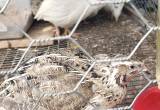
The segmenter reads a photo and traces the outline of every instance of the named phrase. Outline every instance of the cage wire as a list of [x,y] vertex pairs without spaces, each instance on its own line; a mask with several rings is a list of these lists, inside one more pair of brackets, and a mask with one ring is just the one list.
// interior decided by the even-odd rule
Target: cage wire
[[[33,39],[17,25],[14,23],[15,27],[18,29],[31,41],[27,48],[21,49],[20,48],[16,49],[7,49],[1,50],[0,65],[0,73],[3,74],[14,74],[19,68],[22,65],[30,59],[34,57],[46,54],[48,55],[53,53],[55,54],[59,54],[70,57],[74,57],[75,54],[79,53],[83,53],[85,59],[91,61],[91,65],[89,69],[84,73],[82,77],[77,83],[75,87],[70,90],[66,91],[63,91],[59,93],[44,93],[35,104],[33,107],[33,110],[37,108],[40,104],[40,100],[45,96],[43,95],[51,95],[53,96],[58,95],[62,95],[76,92],[84,80],[96,63],[110,62],[115,61],[122,61],[129,60],[133,57],[137,50],[148,36],[153,32],[160,29],[159,28],[156,24],[157,12],[158,4],[158,0],[89,0],[90,4],[86,7],[73,28],[69,35],[65,36],[60,36],[50,39]],[[120,58],[115,57],[105,60],[97,60],[78,43],[72,36],[76,30],[82,20],[83,17],[87,11],[89,7],[93,6],[92,5],[104,4],[106,3],[127,3],[125,4],[129,6],[129,8],[138,18],[146,27],[144,27],[147,31],[135,47],[130,53],[130,54],[125,57],[118,57]],[[122,103],[111,109],[111,110],[118,109],[118,110],[131,109],[135,101],[140,94],[147,88],[155,84],[156,84],[156,80],[149,76],[144,74],[140,74],[140,75],[133,79],[132,80],[128,85],[128,91],[126,97]],[[10,0],[7,0],[4,6],[4,7],[1,8],[0,13],[5,15],[5,10]],[[71,43],[67,43],[67,46],[61,43],[62,41],[66,40]],[[70,46],[71,44],[77,47],[76,51]],[[5,17],[8,19],[10,18]],[[76,72],[76,70],[73,71]]]

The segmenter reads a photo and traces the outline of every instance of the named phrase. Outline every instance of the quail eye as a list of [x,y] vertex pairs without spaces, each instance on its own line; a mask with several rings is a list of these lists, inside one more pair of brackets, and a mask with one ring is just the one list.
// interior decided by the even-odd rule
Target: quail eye
[[132,69],[134,69],[136,67],[133,65],[129,67]]
[[76,66],[79,66],[77,63]]

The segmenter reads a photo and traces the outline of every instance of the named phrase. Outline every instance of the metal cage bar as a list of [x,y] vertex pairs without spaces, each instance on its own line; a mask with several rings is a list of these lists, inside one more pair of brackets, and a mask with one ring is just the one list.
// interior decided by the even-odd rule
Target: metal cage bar
[[[41,95],[41,96],[33,108],[33,110],[36,109],[40,101],[45,95],[49,95],[54,96],[66,94],[76,92],[77,90],[80,86],[85,78],[89,73],[96,63],[103,62],[108,62],[120,60],[120,61],[127,60],[131,59],[136,52],[137,50],[144,41],[149,35],[152,32],[160,29],[160,27],[152,25],[150,25],[148,21],[132,2],[131,0],[100,0],[102,1],[94,0],[93,1],[89,0],[90,3],[91,4],[86,7],[73,28],[71,32],[68,36],[60,36],[50,39],[42,39],[36,40],[38,39],[32,39],[30,35],[29,35],[25,32],[19,27],[14,23],[16,28],[22,32],[31,42],[28,47],[24,52],[14,69],[6,71],[0,71],[0,73],[5,74],[11,74],[15,72],[19,67],[27,56],[29,51],[33,48],[35,43],[36,44],[40,42],[46,42],[58,40],[69,40],[73,43],[78,46],[80,50],[86,54],[90,59],[91,62],[92,60],[92,64],[90,67],[85,73],[82,77],[81,79],[72,90],[68,91],[66,91],[54,94],[54,93],[47,94],[45,93]],[[107,60],[97,60],[92,57],[89,52],[88,52],[73,38],[72,37],[72,36],[77,29],[83,17],[91,6],[93,5],[111,3],[123,3],[121,2],[129,3],[129,4],[133,9],[138,16],[146,25],[149,29],[146,33],[141,39],[135,47],[127,57],[119,58],[115,58]],[[148,76],[142,75],[146,81],[144,81],[145,85],[144,87],[140,88],[140,91],[132,101],[132,97],[131,99],[131,103],[127,106],[124,106],[124,107],[121,105],[116,108],[108,109],[111,110],[117,110],[131,109],[135,101],[140,94],[147,88],[152,84],[156,82],[156,80],[149,79]],[[5,5],[0,11],[0,14],[5,14],[3,13],[10,1],[11,0],[8,0]],[[53,45],[46,47],[47,49],[46,53],[48,50],[53,49]],[[16,78],[23,77],[23,74],[22,76],[14,77]],[[37,47],[39,46],[35,46],[35,50],[37,50]],[[154,8],[156,8],[156,5],[154,4]],[[5,81],[13,80],[12,79],[12,78],[8,80]],[[145,8],[146,11],[146,7],[142,7]],[[60,48],[59,45],[58,48]],[[154,3],[153,1],[151,2]],[[9,19],[8,17],[7,19]],[[1,91],[0,93],[1,95]],[[148,83],[145,83],[146,82]]]

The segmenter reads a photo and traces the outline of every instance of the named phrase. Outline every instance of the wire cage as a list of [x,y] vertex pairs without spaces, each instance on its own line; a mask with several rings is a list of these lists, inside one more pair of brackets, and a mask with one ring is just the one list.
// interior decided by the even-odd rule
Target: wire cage
[[[57,93],[58,95],[62,95],[71,93],[76,92],[77,89],[82,85],[83,81],[97,62],[106,62],[119,61],[124,61],[129,60],[134,57],[134,56],[137,51],[145,41],[149,35],[153,36],[155,35],[155,31],[159,29],[159,28],[156,24],[157,19],[158,1],[159,0],[99,0],[89,0],[90,4],[85,8],[79,19],[68,36],[60,36],[50,39],[33,39],[19,27],[15,26],[28,38],[31,42],[29,43],[27,48],[6,49],[0,50],[0,73],[3,74],[12,74],[18,71],[21,66],[23,65],[32,58],[43,55],[58,54],[72,58],[77,54],[79,55],[81,54],[85,60],[89,60],[91,62],[91,66],[90,67],[76,84],[75,87],[70,90]],[[114,57],[110,59],[104,60],[99,60],[97,61],[87,50],[83,48],[79,42],[72,37],[72,36],[77,29],[79,25],[81,22],[82,18],[85,14],[90,6],[95,5],[101,4],[105,4],[106,3],[125,3],[125,8],[131,11],[136,17],[137,22],[141,23],[144,30],[145,30],[144,34],[141,39],[137,42],[135,46],[131,51],[126,57]],[[111,109],[119,110],[130,109],[131,109],[137,97],[147,88],[153,85],[154,84],[156,84],[156,80],[154,80],[154,75],[150,75],[140,74],[140,75],[136,77],[128,84],[126,97],[122,103]],[[33,103],[32,109],[36,109],[36,107],[41,105],[40,101],[41,97],[38,101]],[[0,13],[2,13],[10,0],[8,0],[5,6],[1,9]],[[75,73],[78,70],[74,70]],[[48,93],[54,95],[54,93]],[[10,78],[13,80],[15,79]]]
[[1,52],[1,56],[0,63],[1,61],[0,70],[3,71],[9,71],[15,67],[17,63],[20,59],[20,57],[21,57],[23,53],[17,49],[2,49]]

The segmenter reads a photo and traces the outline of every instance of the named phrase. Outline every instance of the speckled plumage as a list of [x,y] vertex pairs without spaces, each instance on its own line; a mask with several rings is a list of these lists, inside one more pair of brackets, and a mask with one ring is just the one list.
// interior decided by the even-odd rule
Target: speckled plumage
[[[20,73],[25,76],[9,81],[10,88],[6,90],[4,95],[10,97],[18,103],[24,103],[36,105],[36,103],[39,99],[41,95],[45,93],[44,97],[40,101],[38,107],[42,107],[48,110],[101,110],[112,107],[122,102],[126,94],[126,88],[127,78],[130,77],[131,73],[138,72],[143,72],[144,68],[142,63],[129,61],[119,62],[121,61],[106,63],[96,63],[95,65],[89,73],[86,78],[76,92],[68,94],[57,96],[53,96],[53,94],[68,91],[73,89],[82,77],[83,73],[91,66],[90,61],[76,56],[72,58],[58,54],[52,54],[48,55],[44,55],[33,58],[28,61],[24,64],[17,70],[17,73]],[[105,57],[108,58],[107,55],[97,55],[96,58],[101,59]],[[78,70],[82,72],[74,73],[70,71]]]

